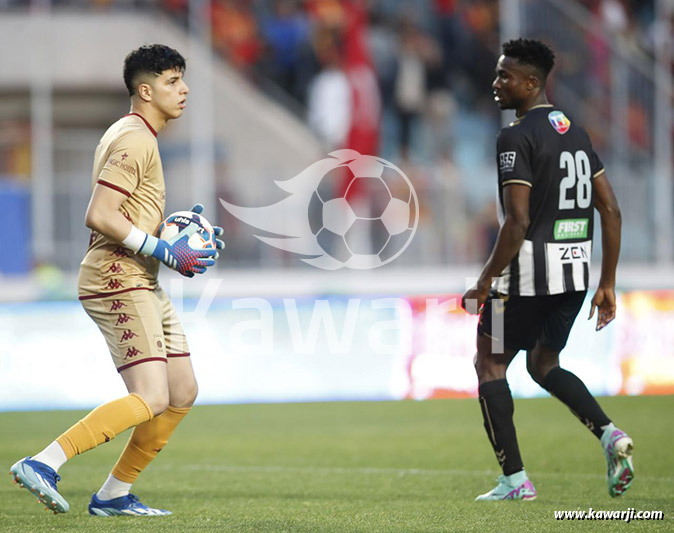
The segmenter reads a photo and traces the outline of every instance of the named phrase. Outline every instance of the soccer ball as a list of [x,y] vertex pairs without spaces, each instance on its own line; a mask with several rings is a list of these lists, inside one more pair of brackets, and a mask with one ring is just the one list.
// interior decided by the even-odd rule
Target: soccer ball
[[381,158],[359,154],[355,158],[345,161],[324,175],[312,196],[309,206],[309,222],[311,230],[322,250],[344,266],[356,269],[367,269],[381,266],[395,259],[405,250],[414,235],[418,222],[418,203],[416,193],[410,181],[401,170],[391,163]]
[[188,244],[191,248],[196,250],[216,248],[214,231],[212,225],[202,215],[189,211],[179,211],[171,214],[160,224],[158,231],[160,239],[169,240],[174,237],[191,223],[196,223],[198,227],[197,231],[189,237]]

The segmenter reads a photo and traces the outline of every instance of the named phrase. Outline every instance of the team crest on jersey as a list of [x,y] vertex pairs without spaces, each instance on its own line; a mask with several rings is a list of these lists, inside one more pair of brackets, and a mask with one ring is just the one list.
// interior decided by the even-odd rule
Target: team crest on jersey
[[569,119],[565,116],[563,112],[559,111],[554,111],[549,113],[548,117],[551,124],[559,134],[564,134],[568,131],[570,127],[570,123]]

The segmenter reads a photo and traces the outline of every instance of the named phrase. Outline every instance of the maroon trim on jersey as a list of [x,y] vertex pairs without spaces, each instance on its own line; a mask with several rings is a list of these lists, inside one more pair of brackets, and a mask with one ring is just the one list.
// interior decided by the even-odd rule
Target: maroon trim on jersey
[[154,290],[148,287],[133,287],[117,291],[106,293],[98,293],[90,295],[84,296],[80,296],[78,299],[81,301],[93,299],[98,299],[107,297],[138,290]]
[[130,193],[121,187],[119,186],[104,180],[100,179],[97,182],[97,183],[112,189],[125,195],[130,198],[131,197],[131,193]]
[[190,355],[189,351],[188,353],[167,353],[167,357],[171,358],[178,357],[189,357]]
[[143,116],[137,113],[133,112],[126,114],[125,117],[132,116],[136,116],[140,117],[155,137],[157,137],[158,134],[155,130]]
[[123,365],[117,369],[118,372],[122,372],[121,371],[139,364],[152,361],[162,361],[166,363],[168,361],[164,358],[160,357],[150,357],[152,358],[148,358],[137,361],[132,362],[125,365]]

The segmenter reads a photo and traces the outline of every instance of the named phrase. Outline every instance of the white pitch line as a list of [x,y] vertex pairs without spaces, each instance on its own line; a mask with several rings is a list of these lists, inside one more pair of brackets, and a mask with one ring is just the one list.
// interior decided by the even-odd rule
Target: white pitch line
[[444,470],[416,469],[410,468],[406,469],[367,467],[338,467],[292,466],[270,465],[265,466],[259,465],[188,465],[177,468],[184,470],[197,470],[241,472],[283,473],[332,474],[353,474],[376,475],[396,475],[402,477],[407,475],[428,476],[437,476],[460,475],[468,476],[475,475],[498,475],[495,471]]
[[[295,473],[318,474],[351,474],[374,475],[392,475],[400,477],[411,476],[494,476],[500,474],[495,470],[431,469],[364,467],[331,467],[309,466],[259,465],[236,465],[193,464],[180,466],[166,466],[164,469],[194,471],[243,472],[264,473]],[[536,471],[531,475],[535,478],[564,478],[605,479],[605,474]],[[637,480],[649,481],[674,482],[674,477],[661,476],[640,476],[637,471]]]

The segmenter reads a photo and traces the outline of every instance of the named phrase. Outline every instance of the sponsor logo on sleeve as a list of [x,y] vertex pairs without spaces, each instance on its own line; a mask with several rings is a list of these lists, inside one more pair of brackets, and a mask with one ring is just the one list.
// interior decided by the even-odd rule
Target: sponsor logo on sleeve
[[125,172],[134,176],[137,176],[136,168],[135,167],[124,162],[124,160],[129,156],[126,153],[121,156],[121,161],[112,157],[108,160],[108,164],[116,167]]
[[515,151],[510,151],[506,152],[499,153],[499,172],[506,172],[513,171],[515,166],[516,156],[517,155]]

